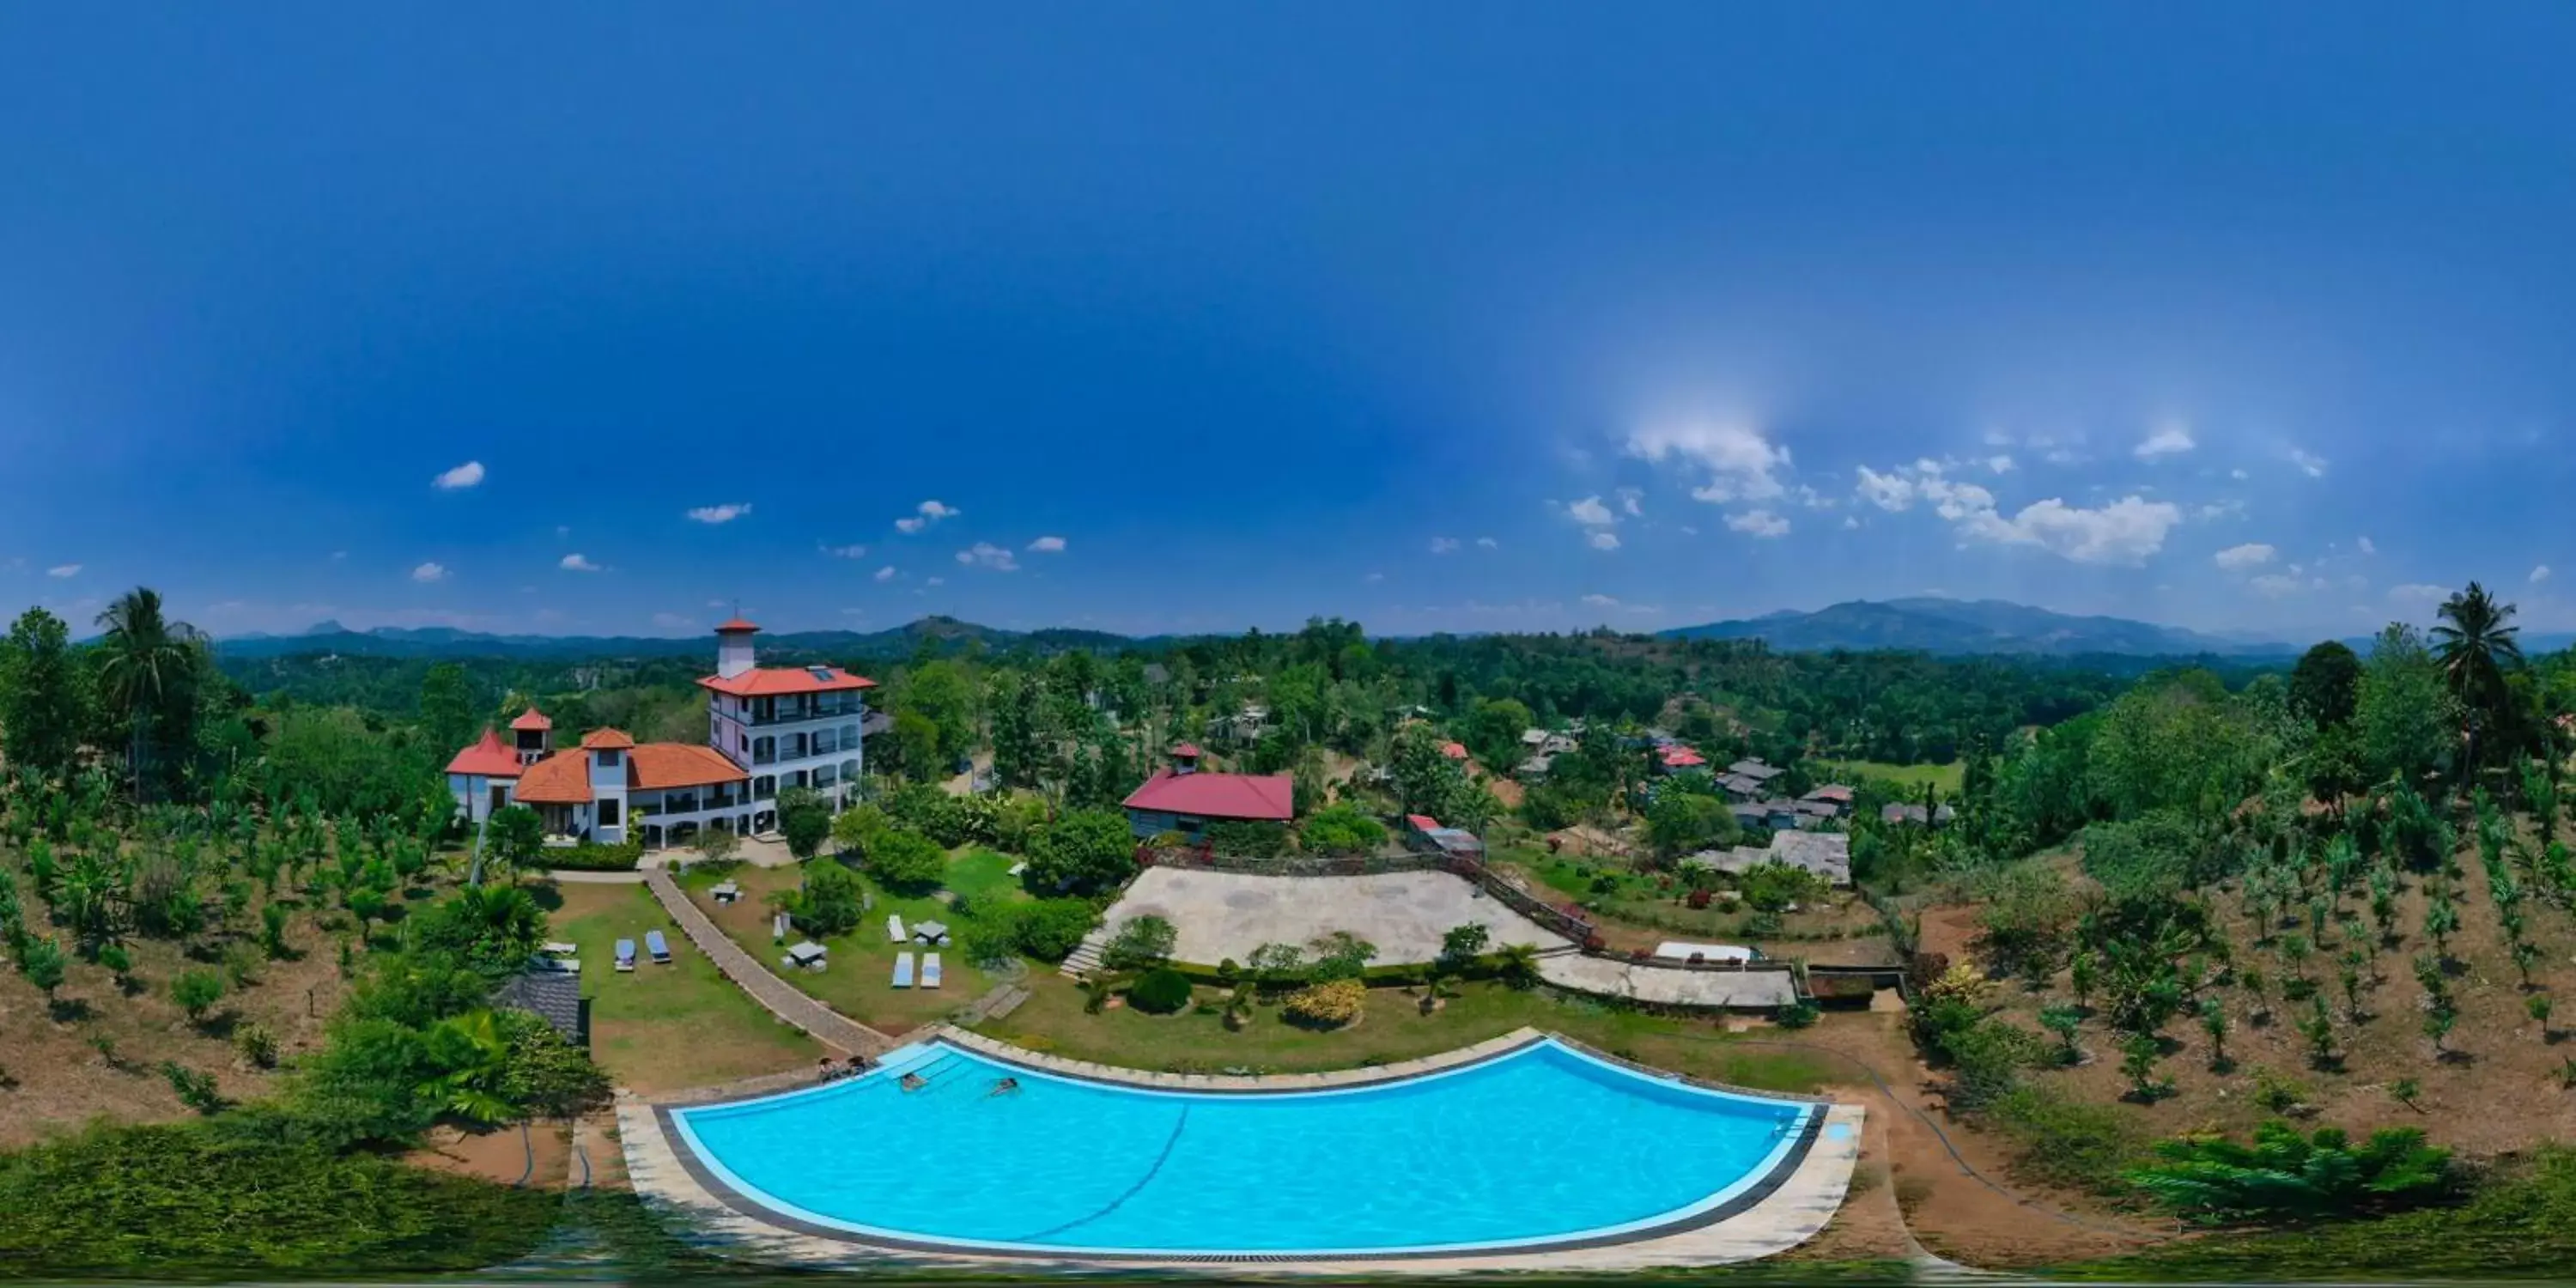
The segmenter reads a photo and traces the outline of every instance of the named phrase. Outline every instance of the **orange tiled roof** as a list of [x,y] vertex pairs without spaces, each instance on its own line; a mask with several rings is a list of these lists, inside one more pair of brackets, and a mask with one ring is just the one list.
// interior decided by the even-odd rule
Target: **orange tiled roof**
[[648,790],[747,781],[748,773],[708,746],[672,743],[637,744],[629,758],[628,785],[631,790]]
[[702,687],[740,697],[777,696],[822,692],[865,689],[875,687],[873,680],[831,667],[815,668],[757,668],[732,677],[707,676],[697,680]]
[[487,726],[480,741],[458,753],[447,766],[448,774],[511,778],[521,777],[522,769],[515,755],[504,746],[497,732]]
[[727,632],[757,632],[761,628],[738,616],[719,625],[715,630],[720,633]]
[[512,721],[510,726],[513,730],[526,731],[547,731],[552,729],[552,721],[532,704],[527,711]]
[[559,751],[529,766],[520,777],[515,793],[515,800],[528,804],[576,805],[589,803],[593,799],[589,776],[589,758],[577,751]]
[[623,731],[612,728],[602,728],[585,735],[580,744],[584,749],[622,749],[637,746],[632,737]]

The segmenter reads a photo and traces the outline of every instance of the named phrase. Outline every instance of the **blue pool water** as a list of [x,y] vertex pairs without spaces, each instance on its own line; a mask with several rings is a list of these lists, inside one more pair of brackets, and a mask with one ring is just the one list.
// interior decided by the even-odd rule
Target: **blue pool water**
[[[1647,1229],[1710,1210],[1765,1175],[1790,1152],[1813,1106],[1716,1092],[1640,1075],[1545,1040],[1491,1060],[1412,1080],[1317,1092],[1243,1094],[1160,1091],[1062,1078],[939,1043],[902,1049],[867,1076],[755,1101],[672,1111],[679,1138],[717,1178],[756,1204],[831,1229],[916,1242],[1036,1251],[1146,1253],[1379,1253],[1508,1247]],[[1018,1078],[1017,1094],[987,1094],[1003,1076]],[[898,1082],[909,1069],[929,1084],[909,1093]]]

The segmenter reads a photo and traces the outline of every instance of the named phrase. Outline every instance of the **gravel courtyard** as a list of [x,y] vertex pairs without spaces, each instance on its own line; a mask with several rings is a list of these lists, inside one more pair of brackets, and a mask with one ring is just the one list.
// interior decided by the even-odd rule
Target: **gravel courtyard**
[[1334,931],[1347,931],[1377,946],[1379,965],[1428,961],[1437,958],[1445,932],[1469,921],[1487,925],[1493,944],[1528,943],[1544,949],[1566,945],[1568,941],[1526,919],[1461,878],[1442,872],[1412,872],[1365,876],[1284,877],[1155,867],[1144,870],[1106,914],[1105,924],[1113,929],[1132,916],[1161,915],[1177,928],[1176,960],[1206,965],[1246,959],[1254,948],[1267,943],[1307,944]]

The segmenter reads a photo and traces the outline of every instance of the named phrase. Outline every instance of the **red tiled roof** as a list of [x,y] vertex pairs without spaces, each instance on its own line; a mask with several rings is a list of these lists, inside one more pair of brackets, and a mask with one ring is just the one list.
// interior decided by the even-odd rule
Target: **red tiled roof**
[[1191,743],[1183,742],[1170,747],[1170,754],[1177,756],[1196,758],[1203,754],[1200,749]]
[[552,729],[552,721],[535,706],[531,705],[526,712],[512,721],[510,726],[513,730],[530,731],[547,731]]
[[709,689],[741,697],[776,696],[873,688],[875,681],[837,668],[825,667],[821,678],[808,668],[756,668],[732,677],[708,676],[700,678],[696,683]]
[[1432,831],[1439,826],[1436,820],[1429,816],[1418,814],[1406,815],[1406,822],[1417,831],[1424,832]]
[[587,804],[593,799],[589,776],[588,757],[577,752],[566,751],[553,754],[528,767],[520,778],[514,797],[519,803],[566,805]]
[[748,773],[708,746],[671,743],[637,744],[629,757],[628,788],[646,790],[747,781]]
[[622,749],[637,746],[632,737],[623,731],[613,728],[600,728],[584,736],[580,743],[583,749]]
[[738,616],[719,625],[715,629],[718,633],[739,632],[758,632],[761,628]]
[[1704,757],[1694,750],[1686,746],[1672,745],[1661,749],[1661,760],[1666,767],[1681,768],[1700,766],[1707,763]]
[[1231,820],[1289,821],[1293,816],[1293,778],[1289,775],[1244,775],[1203,771],[1180,775],[1168,769],[1159,771],[1122,802],[1126,808]]
[[[746,781],[749,775],[713,748],[694,744],[660,743],[632,744],[623,769],[628,790],[654,790]],[[557,752],[528,767],[521,776],[514,796],[525,804],[583,805],[594,800],[588,757],[580,752]]]
[[448,774],[512,778],[521,777],[522,768],[516,757],[502,742],[497,732],[487,726],[480,741],[458,753],[447,766]]
[[1443,744],[1439,750],[1444,757],[1457,760],[1467,759],[1469,753],[1462,743],[1451,741]]

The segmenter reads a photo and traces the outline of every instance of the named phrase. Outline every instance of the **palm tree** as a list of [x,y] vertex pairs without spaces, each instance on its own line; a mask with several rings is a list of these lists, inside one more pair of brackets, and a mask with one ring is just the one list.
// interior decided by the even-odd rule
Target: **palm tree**
[[2468,763],[2473,773],[2478,763],[2480,736],[2491,723],[2500,723],[2509,704],[2504,672],[2524,664],[2516,627],[2509,625],[2517,607],[2497,600],[2479,583],[2473,580],[2463,591],[2454,594],[2437,610],[2441,622],[2430,630],[2449,688],[2468,714]]
[[196,663],[196,652],[206,637],[190,624],[167,620],[158,591],[139,586],[114,600],[95,620],[106,631],[101,644],[100,674],[108,695],[131,723],[130,768],[138,801],[144,795],[146,781],[146,751],[151,722],[174,683],[183,679]]

